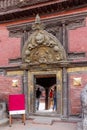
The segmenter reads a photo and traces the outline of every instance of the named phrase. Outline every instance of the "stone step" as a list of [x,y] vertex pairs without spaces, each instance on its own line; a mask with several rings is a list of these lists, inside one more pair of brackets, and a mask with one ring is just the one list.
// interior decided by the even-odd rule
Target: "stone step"
[[2,118],[4,119],[0,119],[0,126],[4,125],[8,123],[9,123],[9,119],[7,118]]

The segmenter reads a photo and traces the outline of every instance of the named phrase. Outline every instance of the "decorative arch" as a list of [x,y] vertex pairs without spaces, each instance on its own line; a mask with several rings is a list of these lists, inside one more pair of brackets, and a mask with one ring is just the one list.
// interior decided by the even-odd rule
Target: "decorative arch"
[[32,27],[33,31],[34,31],[28,39],[25,44],[23,48],[22,55],[22,59],[23,63],[32,64],[33,64],[40,63],[38,64],[44,63],[46,64],[51,63],[49,64],[53,63],[56,63],[60,61],[66,60],[66,54],[64,49],[59,40],[54,36],[50,33],[49,33],[45,30],[43,29],[43,25],[41,23],[40,18],[37,14],[36,18],[35,23]]

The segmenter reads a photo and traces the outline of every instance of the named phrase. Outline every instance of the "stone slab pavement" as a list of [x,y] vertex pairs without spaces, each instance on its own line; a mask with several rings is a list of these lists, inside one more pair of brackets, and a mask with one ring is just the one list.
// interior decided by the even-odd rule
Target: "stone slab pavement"
[[41,118],[29,119],[27,119],[25,125],[22,123],[21,119],[13,119],[13,122],[11,127],[10,128],[9,123],[6,124],[2,126],[0,126],[0,130],[77,130],[77,123],[73,122],[66,122],[58,120],[55,121],[54,119],[50,120],[50,118],[45,117],[47,118],[43,118],[39,117]]

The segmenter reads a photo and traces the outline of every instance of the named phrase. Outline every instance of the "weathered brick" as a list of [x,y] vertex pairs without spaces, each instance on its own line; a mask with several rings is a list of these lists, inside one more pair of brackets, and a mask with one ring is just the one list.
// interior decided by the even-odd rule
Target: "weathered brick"
[[[69,99],[70,105],[69,103],[70,113],[71,115],[75,115],[77,112],[78,114],[81,113],[81,104],[80,95],[83,88],[87,83],[87,72],[79,72],[81,73],[77,72],[73,73],[75,72],[68,74],[69,76],[68,75],[69,79],[67,80],[71,81],[69,83]],[[77,77],[81,77],[82,81],[81,85],[77,86],[74,86],[73,82],[73,78],[79,78]]]

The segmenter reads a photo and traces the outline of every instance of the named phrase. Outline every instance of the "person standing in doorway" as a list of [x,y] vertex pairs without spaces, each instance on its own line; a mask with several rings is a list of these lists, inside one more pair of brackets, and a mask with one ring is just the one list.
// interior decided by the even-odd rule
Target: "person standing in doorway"
[[40,89],[39,87],[36,91],[36,110],[39,110],[40,99],[41,93]]
[[57,98],[56,87],[54,88],[53,99],[53,110],[56,111],[57,109]]
[[53,90],[51,89],[49,94],[50,100],[50,109],[53,108]]

